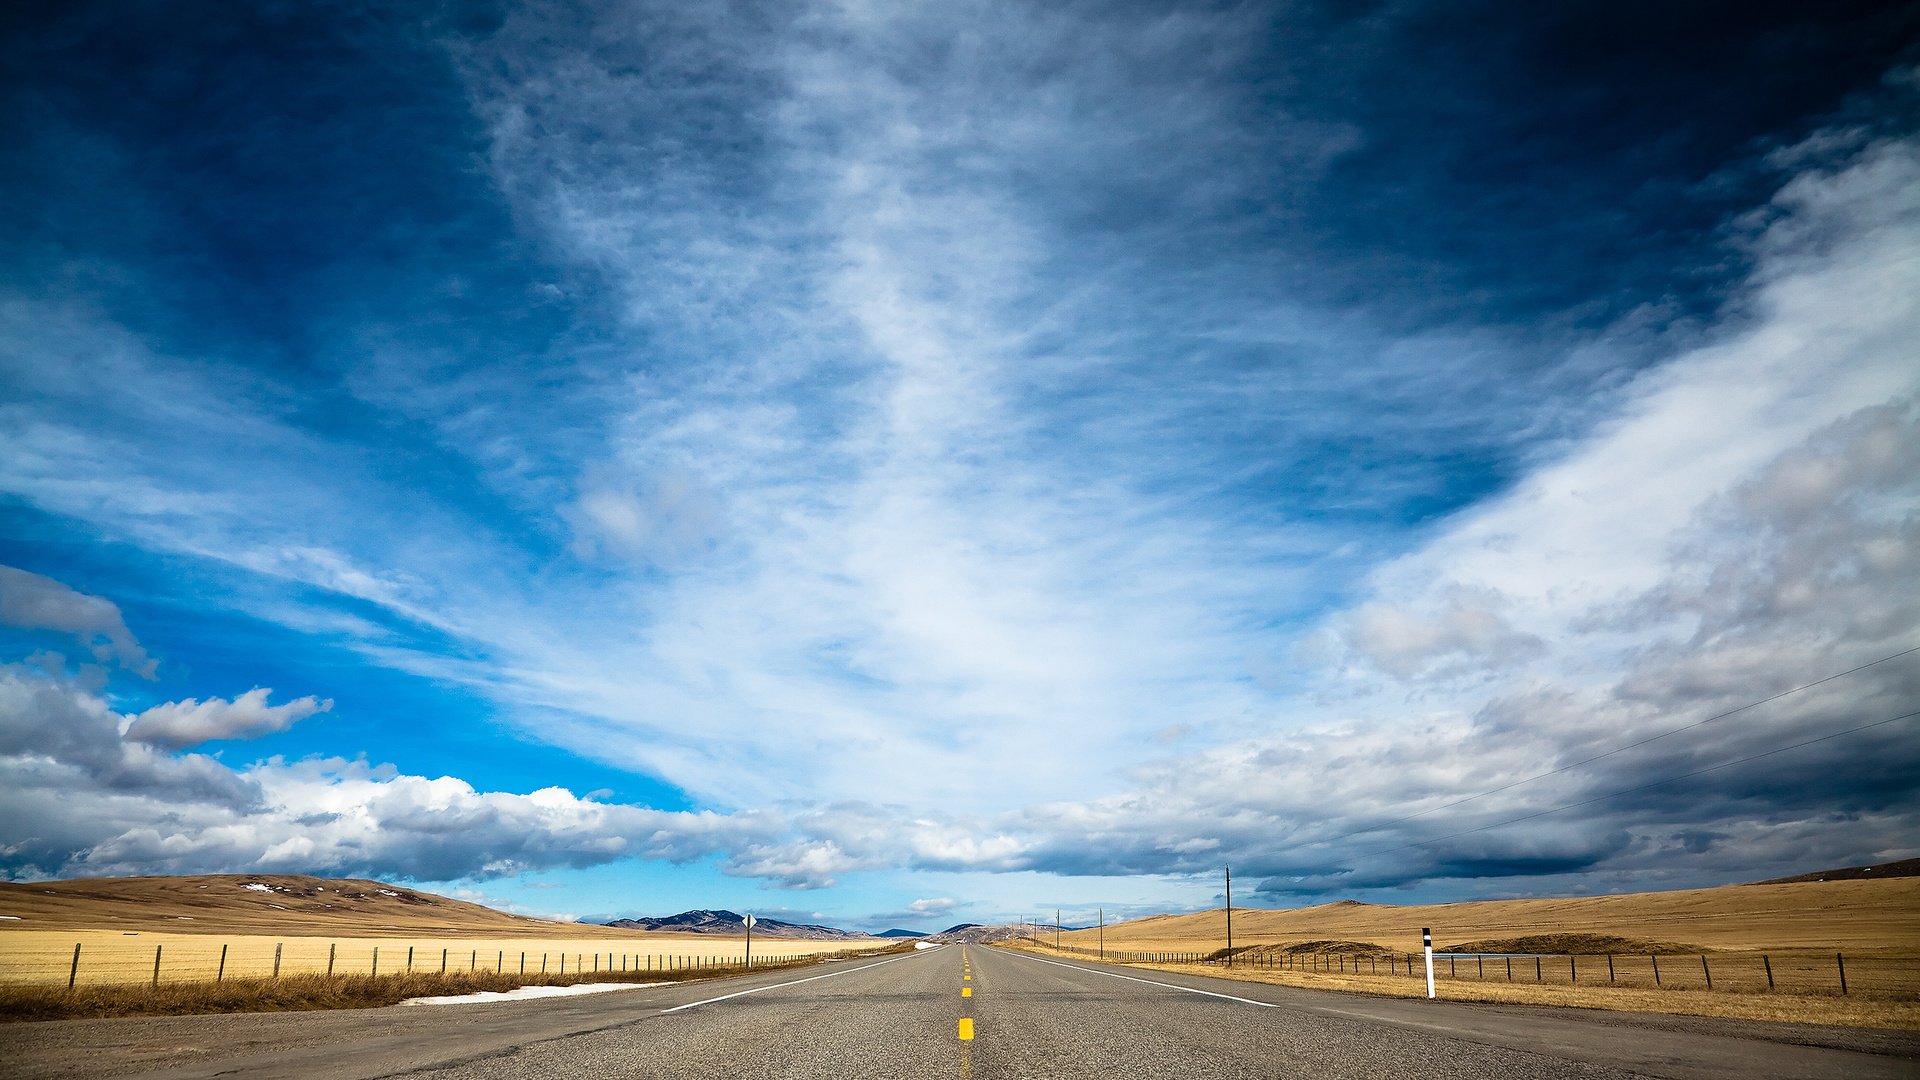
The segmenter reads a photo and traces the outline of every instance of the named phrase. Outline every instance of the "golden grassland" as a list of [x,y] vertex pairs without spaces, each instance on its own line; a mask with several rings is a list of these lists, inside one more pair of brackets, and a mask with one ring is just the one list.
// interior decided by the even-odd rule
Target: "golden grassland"
[[[80,949],[76,985],[152,984],[157,950],[161,984],[272,977],[277,951],[280,976],[327,973],[360,975],[481,971],[532,975],[632,971],[678,971],[744,961],[745,940],[704,935],[631,934],[626,939],[535,937],[305,937],[293,935],[221,935],[89,930],[7,930],[0,930],[0,985],[65,985],[72,974],[75,945]],[[890,943],[880,940],[846,942],[755,938],[755,962],[876,950]]]
[[632,938],[634,931],[518,915],[443,896],[369,880],[320,878],[297,875],[202,875],[194,876],[82,879],[28,883],[0,883],[0,927],[50,930],[59,929],[169,931],[186,934],[244,934],[273,933],[300,936],[408,937],[429,934],[450,937],[499,937]]
[[[1445,977],[1444,972],[1437,981],[1437,995],[1441,1000],[1600,1009],[1792,1023],[1907,1030],[1920,1029],[1920,996],[1840,996],[1835,993],[1770,993],[1695,987],[1666,988],[1488,982]],[[1397,997],[1425,997],[1424,978],[1416,977],[1294,970],[1274,970],[1237,965],[1229,968],[1217,963],[1148,963],[1129,966],[1286,986]],[[1015,941],[1003,946],[1053,956],[1049,946]]]
[[[637,972],[651,974],[711,971],[745,959],[744,937],[638,931],[510,914],[461,900],[373,881],[283,875],[209,876],[88,879],[0,885],[0,987],[65,986],[101,991],[118,985],[154,989],[157,958],[159,988],[315,976],[476,975],[529,978]],[[755,936],[755,965],[886,948],[886,939],[796,940]]]
[[[1234,909],[1235,966],[1183,961],[1217,955],[1226,943],[1226,911],[1157,916],[1059,935],[1069,954],[1085,956],[1097,951],[1146,966],[1282,984],[1400,996],[1425,996],[1424,979],[1406,963],[1421,952],[1421,928],[1432,928],[1436,950],[1568,953],[1577,955],[1521,960],[1511,982],[1506,960],[1436,959],[1441,997],[1457,1000],[1524,1003],[1905,1029],[1920,1027],[1920,878],[1908,877],[1738,886],[1596,897],[1503,900],[1405,906],[1342,902],[1290,910]],[[1052,939],[1012,944],[1051,953]],[[1837,952],[1845,954],[1848,984],[1843,996]]]
[[[521,975],[483,970],[425,971],[338,975],[298,974],[279,977],[184,981],[153,986],[121,984],[81,985],[70,991],[61,986],[29,985],[0,986],[0,1022],[89,1018],[381,1007],[413,998],[511,990],[523,986],[564,986],[588,983],[633,983],[636,987],[745,973],[746,967],[737,963],[703,967],[684,967],[674,970],[594,971]],[[819,953],[768,958],[756,951],[753,969],[816,963],[825,958]],[[888,945],[884,951],[899,951],[911,946]]]
[[[1422,927],[1432,927],[1436,950],[1463,943],[1551,933],[1607,934],[1633,939],[1683,944],[1687,950],[1920,951],[1920,876],[1906,878],[1727,886],[1717,888],[1579,898],[1524,899],[1403,906],[1343,902],[1289,910],[1234,909],[1233,927],[1235,946],[1321,940],[1365,942],[1396,951],[1419,951]],[[1162,915],[1110,925],[1104,929],[1106,948],[1145,951],[1210,951],[1224,945],[1225,911],[1215,909],[1190,915]],[[1063,933],[1062,943],[1092,949],[1100,938],[1098,930]]]

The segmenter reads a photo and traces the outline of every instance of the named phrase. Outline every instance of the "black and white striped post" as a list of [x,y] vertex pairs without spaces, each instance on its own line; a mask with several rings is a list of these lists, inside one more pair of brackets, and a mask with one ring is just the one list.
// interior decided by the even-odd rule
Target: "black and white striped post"
[[1427,997],[1433,1000],[1436,996],[1436,992],[1433,965],[1433,952],[1431,932],[1431,928],[1422,928],[1427,992]]

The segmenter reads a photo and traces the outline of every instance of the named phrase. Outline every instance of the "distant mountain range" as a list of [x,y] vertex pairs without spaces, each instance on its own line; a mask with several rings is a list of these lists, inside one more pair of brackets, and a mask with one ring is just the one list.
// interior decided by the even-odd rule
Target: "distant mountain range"
[[[648,931],[724,935],[745,935],[744,916],[728,910],[693,910],[670,916],[615,920],[604,924],[615,928]],[[755,917],[754,935],[776,938],[822,940],[853,939],[872,939],[875,935],[818,925],[794,924],[771,918]],[[886,936],[918,936],[904,931],[890,931]]]
[[873,935],[882,938],[916,938],[930,936],[925,932],[908,930],[895,928]]

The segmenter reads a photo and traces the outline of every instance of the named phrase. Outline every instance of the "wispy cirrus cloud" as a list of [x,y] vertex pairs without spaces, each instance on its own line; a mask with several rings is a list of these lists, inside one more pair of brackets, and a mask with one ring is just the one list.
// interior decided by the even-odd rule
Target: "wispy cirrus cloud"
[[[108,569],[24,577],[36,626],[83,636],[130,671],[151,663],[109,595],[188,642],[186,612],[238,614],[305,650],[299,677],[206,676],[120,698],[42,670],[10,675],[17,709],[72,717],[78,743],[20,749],[59,762],[95,805],[9,863],[19,873],[270,866],[471,877],[658,857],[795,889],[843,889],[896,870],[977,875],[942,892],[1005,904],[989,881],[1129,873],[1173,883],[1227,859],[1284,895],[1450,881],[1449,888],[1610,887],[1898,850],[1912,814],[1897,728],[1806,750],[1843,781],[1796,788],[1772,759],[1508,832],[1479,825],[1814,736],[1909,689],[1892,666],[1753,719],[1456,810],[1448,801],[1892,650],[1910,636],[1912,394],[1915,146],[1888,118],[1904,75],[1804,142],[1809,103],[1768,82],[1728,99],[1745,23],[1696,65],[1620,47],[1569,59],[1649,89],[1608,104],[1523,62],[1598,11],[1507,13],[1499,49],[1401,7],[1346,21],[1291,7],[1164,13],[994,4],[752,11],[581,3],[377,34],[298,23],[303,67],[262,123],[201,124],[266,140],[247,160],[314,161],[384,215],[363,235],[343,202],[212,156],[147,192],[142,226],[65,254],[60,288],[10,278],[0,313],[4,493],[51,524],[32,564],[50,571],[109,540],[154,561],[121,595]],[[338,759],[337,731],[379,731],[381,709],[512,761],[520,737],[676,787],[687,813]],[[382,64],[435,122],[397,138],[379,109],[307,115],[303,87],[342,78],[394,37]],[[448,709],[405,709],[353,684],[374,671],[447,693]],[[278,231],[181,199],[261,189]],[[1866,31],[1819,40],[1836,70],[1886,62]],[[202,739],[255,734],[265,760],[241,767],[190,751]],[[57,94],[40,110],[112,144],[135,139]],[[79,178],[40,198],[34,220],[78,220]],[[53,804],[29,783],[14,808],[36,822]],[[287,266],[257,251],[255,234],[287,236]],[[251,278],[243,306],[193,305]],[[200,69],[155,60],[160,91]],[[1463,832],[1382,861],[1369,852]],[[154,826],[173,798],[199,809]]]

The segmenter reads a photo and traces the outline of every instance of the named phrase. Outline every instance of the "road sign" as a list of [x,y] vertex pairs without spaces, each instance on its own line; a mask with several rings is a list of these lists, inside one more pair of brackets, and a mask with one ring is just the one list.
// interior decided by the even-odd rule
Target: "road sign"
[[755,925],[756,921],[755,917],[750,914],[745,915],[743,920],[745,925],[749,929]]

